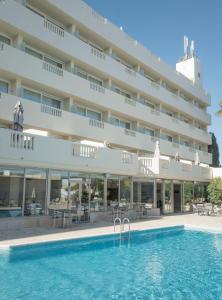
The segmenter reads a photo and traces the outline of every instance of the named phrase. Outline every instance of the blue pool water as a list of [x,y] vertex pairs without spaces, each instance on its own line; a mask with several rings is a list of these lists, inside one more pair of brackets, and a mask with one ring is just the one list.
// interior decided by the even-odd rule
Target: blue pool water
[[132,232],[130,241],[125,237],[121,244],[117,236],[110,236],[93,238],[13,248],[9,251],[0,251],[0,300],[19,299],[60,299],[64,300],[69,299],[93,299],[98,300],[107,299],[147,299],[179,300],[183,299],[192,300],[196,299],[201,300],[213,300],[222,299],[222,235],[203,232],[191,231],[179,227],[174,229],[137,232]]

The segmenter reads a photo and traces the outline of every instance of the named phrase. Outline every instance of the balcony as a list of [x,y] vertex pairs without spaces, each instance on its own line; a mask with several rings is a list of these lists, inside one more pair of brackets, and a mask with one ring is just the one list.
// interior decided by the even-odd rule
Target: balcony
[[72,142],[68,141],[28,134],[26,133],[21,133],[6,129],[0,129],[0,138],[1,142],[0,153],[0,165],[10,165],[43,168],[56,168],[64,170],[82,171],[93,172],[129,175],[135,175],[138,167],[137,155],[117,150],[113,150],[106,148],[100,148]]
[[[26,8],[20,5],[12,0],[8,0],[0,11],[0,15],[2,19],[29,35],[33,36],[45,43],[50,44],[52,48],[51,51],[54,52],[55,48],[60,50],[64,54],[70,57],[74,55],[71,49],[75,49],[75,55],[74,59],[78,60],[93,67],[104,74],[107,74],[107,77],[112,77],[121,82],[128,85],[129,87],[133,87],[137,90],[146,94],[151,97],[155,98],[161,102],[177,108],[177,109],[185,112],[193,117],[203,121],[210,125],[210,119],[209,115],[199,109],[188,103],[180,97],[176,95],[176,96],[162,86],[156,84],[155,86],[151,81],[140,74],[131,69],[127,68],[109,56],[93,48],[65,30],[45,19],[33,13]],[[9,12],[16,10],[18,15],[22,15],[22,18],[16,18]],[[197,99],[200,95],[195,92],[194,95]],[[31,23],[33,26],[26,26]],[[155,65],[159,65],[159,61]],[[169,78],[173,77],[169,75]]]
[[[37,103],[8,94],[2,93],[0,99],[0,120],[11,124],[13,109],[18,100],[22,101],[24,109],[24,124],[26,128],[35,128],[52,132],[59,135],[69,136],[77,136],[86,139],[91,139],[101,141],[107,141],[112,144],[120,145],[126,148],[131,148],[136,150],[140,149],[143,151],[149,151],[154,152],[156,140],[158,139],[141,133],[115,126],[109,123],[93,120],[83,116],[62,110],[49,107],[43,109],[44,104]],[[180,157],[189,160],[194,160],[195,156],[195,152],[189,151],[192,150],[188,147],[160,139],[160,144],[161,154],[172,156],[174,157],[176,152],[180,152]],[[200,151],[198,151],[201,162],[209,164],[212,158],[211,154]]]
[[150,158],[139,158],[139,169],[140,175],[145,176],[155,177],[165,179],[169,179],[169,178],[177,180],[192,181],[208,181],[212,179],[212,168],[208,167],[204,167],[192,164],[188,164],[180,162],[176,162],[175,160],[169,160]]
[[[69,72],[57,67],[44,62],[43,61],[5,44],[0,44],[4,46],[1,51],[0,62],[0,67],[3,71],[10,72],[12,77],[16,74],[18,77],[26,79],[24,80],[37,83],[45,87],[45,89],[49,89],[53,86],[55,90],[68,96],[73,95],[77,97],[95,105],[104,112],[109,110],[117,114],[121,113],[126,118],[132,119],[132,117],[142,123],[147,124],[148,127],[151,126],[168,129],[173,134],[186,136],[190,138],[202,142],[200,143],[211,144],[211,136],[207,133],[196,128],[190,129],[189,125],[184,122],[178,120],[158,111],[156,111],[130,98],[126,98],[110,90],[89,81]],[[204,115],[199,115],[200,119],[204,118]],[[177,122],[177,126],[175,126],[175,121]]]
[[52,6],[52,7],[60,10],[69,15],[70,18],[73,18],[73,23],[78,22],[85,27],[89,28],[105,39],[110,43],[114,45],[124,52],[140,61],[142,65],[146,65],[150,69],[160,74],[164,77],[171,80],[174,84],[184,88],[196,97],[201,99],[206,104],[210,105],[210,99],[209,95],[205,91],[200,89],[194,85],[185,77],[148,50],[144,46],[140,44],[134,39],[128,35],[118,27],[113,24],[93,10],[86,4],[82,2],[77,2],[71,3],[67,2],[63,4],[58,0],[48,0]]

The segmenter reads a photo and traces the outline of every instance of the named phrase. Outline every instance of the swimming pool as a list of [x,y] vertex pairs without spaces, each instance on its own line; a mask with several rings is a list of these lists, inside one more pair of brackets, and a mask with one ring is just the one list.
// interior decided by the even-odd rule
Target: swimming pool
[[190,230],[184,230],[182,226],[169,229],[134,232],[132,231],[130,241],[126,233],[120,242],[118,235],[113,235],[68,241],[18,247],[0,251],[0,299],[64,299],[93,299],[97,300],[104,299],[162,299],[166,300],[181,299],[210,299],[214,300],[222,299],[222,235]]

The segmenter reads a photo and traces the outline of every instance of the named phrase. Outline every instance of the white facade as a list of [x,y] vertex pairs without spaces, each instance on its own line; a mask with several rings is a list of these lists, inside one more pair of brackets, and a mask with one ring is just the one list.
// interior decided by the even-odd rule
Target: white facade
[[[0,166],[6,169],[10,167],[29,168],[36,168],[74,172],[96,173],[105,176],[105,185],[110,174],[117,176],[131,176],[130,201],[134,203],[133,181],[155,182],[154,189],[157,183],[167,180],[183,183],[184,181],[201,182],[208,182],[212,177],[210,165],[212,158],[207,146],[211,144],[211,137],[207,130],[212,120],[206,108],[210,105],[210,96],[202,89],[202,74],[200,61],[194,57],[178,63],[175,70],[145,48],[80,0],[19,0],[0,0],[0,121],[1,127]],[[16,134],[11,131],[12,115],[13,109],[17,101],[21,101],[24,108],[24,132],[35,129],[44,131],[48,138],[25,133]],[[159,140],[161,158],[153,158],[155,146]],[[85,140],[99,143],[97,147],[84,145]],[[157,206],[157,194],[154,190],[153,205]],[[198,165],[194,164],[196,153],[200,159]],[[106,187],[104,187],[104,203],[107,202]],[[175,154],[180,156],[180,161],[175,161]],[[49,191],[45,201],[50,201]],[[26,200],[23,194],[23,207]],[[101,147],[102,143],[110,147]],[[117,195],[119,200],[121,192]]]

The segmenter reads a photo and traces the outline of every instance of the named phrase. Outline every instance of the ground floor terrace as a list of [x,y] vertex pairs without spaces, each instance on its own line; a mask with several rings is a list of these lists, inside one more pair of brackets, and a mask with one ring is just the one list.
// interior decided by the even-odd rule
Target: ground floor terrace
[[205,201],[207,197],[206,193],[207,183],[203,182],[183,181],[167,179],[147,178],[109,174],[76,172],[48,169],[27,168],[2,166],[0,168],[0,217],[38,216],[47,215],[53,210],[71,209],[77,213],[78,221],[90,221],[90,214],[94,214],[94,221],[96,213],[102,215],[115,210],[132,211],[132,219],[139,217],[164,214],[176,212],[178,213],[190,211],[192,202],[197,203]]
[[[40,226],[32,227],[24,227],[16,229],[9,226],[0,230],[0,248],[7,248],[13,246],[55,241],[72,239],[105,235],[115,233],[112,222],[98,222],[93,224],[85,223],[78,224],[71,228],[58,228],[45,226],[39,227]],[[183,225],[187,228],[217,232],[222,232],[222,217],[206,216],[199,216],[198,214],[190,213],[185,213],[181,214],[176,214],[164,215],[157,217],[131,223],[131,231],[136,230],[143,230],[176,226]],[[5,223],[7,219],[0,219],[0,224]],[[119,227],[116,233],[119,234]],[[8,218],[7,222],[9,222]]]

